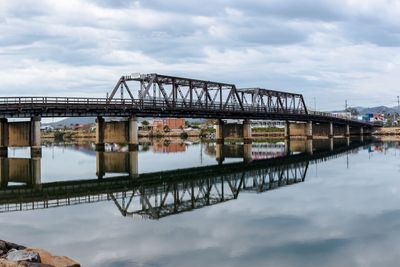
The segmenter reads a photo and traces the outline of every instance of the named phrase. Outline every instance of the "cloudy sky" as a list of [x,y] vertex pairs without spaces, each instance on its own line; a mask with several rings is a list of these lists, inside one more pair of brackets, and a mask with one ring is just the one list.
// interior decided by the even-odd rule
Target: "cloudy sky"
[[0,95],[38,95],[105,96],[121,75],[137,72],[144,73],[153,72],[234,83],[239,87],[255,86],[304,93],[308,105],[314,106],[314,97],[318,109],[325,110],[343,108],[346,98],[350,106],[397,105],[398,86],[400,79],[400,2],[393,0],[337,0],[333,1],[295,0],[265,0],[233,1],[226,0],[200,1],[156,0],[152,1],[102,0],[91,1],[75,0],[52,1],[48,0],[25,0],[21,1],[1,0],[0,8]]

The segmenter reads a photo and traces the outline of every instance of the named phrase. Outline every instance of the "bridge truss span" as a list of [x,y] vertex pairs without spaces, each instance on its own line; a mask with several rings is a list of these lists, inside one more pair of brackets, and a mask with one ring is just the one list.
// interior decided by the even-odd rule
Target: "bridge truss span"
[[343,125],[349,124],[353,126],[370,127],[370,123],[335,116],[329,113],[311,112],[307,109],[303,96],[299,94],[260,88],[245,88],[239,89],[233,84],[179,77],[153,73],[151,74],[134,74],[121,77],[106,98],[64,97],[43,97],[39,96],[27,97],[0,97],[0,118],[31,118],[35,116],[42,117],[127,117],[134,115],[148,117],[186,117],[191,118],[273,120],[325,123],[332,122]]

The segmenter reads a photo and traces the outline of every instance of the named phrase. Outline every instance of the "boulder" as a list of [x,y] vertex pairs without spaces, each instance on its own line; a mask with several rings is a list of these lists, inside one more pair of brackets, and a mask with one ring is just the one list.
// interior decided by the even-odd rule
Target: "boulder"
[[38,254],[40,258],[40,263],[45,264],[56,267],[80,267],[79,263],[67,257],[63,256],[54,256],[50,253],[44,250],[40,249],[32,248],[28,248],[27,251],[30,251]]
[[7,252],[6,259],[11,261],[15,261],[17,262],[22,261],[39,262],[39,254],[35,252],[31,251],[21,250],[12,249]]
[[0,259],[0,267],[54,267],[54,266],[38,263],[22,261],[23,262],[19,262],[9,261],[5,259]]

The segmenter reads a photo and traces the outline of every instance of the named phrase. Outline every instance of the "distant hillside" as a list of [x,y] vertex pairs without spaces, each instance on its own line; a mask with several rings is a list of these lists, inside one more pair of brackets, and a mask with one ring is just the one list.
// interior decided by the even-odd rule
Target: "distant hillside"
[[356,107],[357,111],[361,114],[372,113],[394,113],[398,112],[398,109],[394,107],[378,106],[376,107],[368,107],[370,108],[362,107]]
[[[359,107],[351,107],[354,108],[360,113],[358,114],[376,113],[382,113],[387,114],[385,113],[390,113],[390,114],[398,112],[398,111],[397,107],[378,106],[374,107],[363,107],[357,106]],[[338,111],[331,111],[334,112],[344,112],[344,110],[340,110]]]

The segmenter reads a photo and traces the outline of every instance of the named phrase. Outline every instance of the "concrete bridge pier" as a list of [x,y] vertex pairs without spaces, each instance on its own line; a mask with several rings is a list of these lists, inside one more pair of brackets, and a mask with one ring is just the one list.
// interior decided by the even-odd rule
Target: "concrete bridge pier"
[[41,119],[39,116],[35,116],[31,118],[31,133],[30,138],[31,152],[31,156],[32,158],[41,157],[42,153],[41,143],[40,124]]
[[137,177],[139,172],[138,169],[138,151],[137,149],[134,151],[130,151],[129,154],[129,174],[131,178],[133,178]]
[[346,124],[346,129],[345,136],[348,137],[350,136],[350,125],[348,124]]
[[252,142],[252,141],[251,123],[249,119],[245,119],[243,122],[243,140],[244,144],[251,144]]
[[105,175],[105,170],[104,168],[105,164],[105,159],[104,152],[102,151],[96,151],[96,176],[100,179],[102,179]]
[[216,123],[216,131],[215,136],[217,145],[218,144],[224,144],[223,128],[224,124],[223,120],[219,119],[218,119]]
[[330,139],[329,137],[330,145],[330,150],[333,151],[334,149],[334,139],[332,136]]
[[104,151],[105,149],[104,134],[105,136],[105,121],[103,117],[99,116],[96,119],[96,138],[95,147],[96,151]]
[[291,141],[289,137],[285,140],[285,155],[288,155],[286,156],[290,155],[290,145]]
[[328,137],[331,138],[335,137],[334,136],[334,131],[333,122],[330,122],[329,125],[329,133]]
[[0,157],[0,188],[6,188],[8,184],[9,176],[8,177],[9,172],[9,168],[8,159],[7,157]]
[[134,114],[129,117],[128,125],[129,123],[128,127],[129,135],[128,133],[129,142],[128,147],[129,145],[129,151],[137,151],[139,142],[138,141],[138,131],[137,118],[135,114]]
[[306,150],[309,155],[313,155],[313,140],[311,139],[307,139],[306,142]]
[[36,187],[40,187],[41,183],[41,157],[33,157],[31,160],[31,178],[32,184]]
[[7,157],[8,155],[8,124],[7,119],[3,118],[5,119],[0,119],[0,156],[3,157]]
[[250,143],[245,143],[243,146],[243,160],[245,163],[249,163],[253,161],[252,154],[252,144]]
[[290,139],[290,122],[288,121],[286,121],[284,131],[284,135],[285,139]]
[[223,144],[219,143],[217,143],[215,147],[216,156],[216,160],[220,166],[224,161],[223,148]]
[[306,129],[306,135],[308,140],[312,140],[313,138],[313,125],[312,121],[308,121],[310,122],[307,122]]

